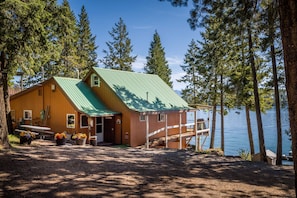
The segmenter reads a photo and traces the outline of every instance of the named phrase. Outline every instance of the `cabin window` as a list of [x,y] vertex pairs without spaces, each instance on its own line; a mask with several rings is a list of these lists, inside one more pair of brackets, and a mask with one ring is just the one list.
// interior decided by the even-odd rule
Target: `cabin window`
[[67,114],[66,117],[66,127],[69,128],[75,128],[75,115],[73,114]]
[[158,122],[164,122],[165,120],[165,114],[164,113],[160,113],[159,115],[158,113]]
[[82,114],[80,116],[80,128],[87,128],[88,126],[88,117],[86,115]]
[[140,121],[146,121],[146,116],[144,115],[140,115],[139,118]]
[[100,85],[100,80],[98,76],[99,75],[93,74],[91,76],[91,86],[94,87],[99,87]]
[[26,120],[32,120],[32,110],[24,110],[23,113],[23,119]]

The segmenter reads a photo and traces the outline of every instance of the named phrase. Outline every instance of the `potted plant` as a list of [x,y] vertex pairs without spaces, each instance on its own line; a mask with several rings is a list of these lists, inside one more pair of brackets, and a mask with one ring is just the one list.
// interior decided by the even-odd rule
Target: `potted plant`
[[85,145],[86,143],[87,135],[84,133],[76,133],[78,134],[75,134],[72,136],[72,140],[76,140],[76,144],[79,145]]
[[66,141],[66,136],[65,132],[61,132],[63,133],[56,133],[55,136],[56,144],[57,146],[61,145],[65,145]]
[[29,131],[22,131],[20,134],[20,144],[28,143],[28,145],[30,145],[32,141],[35,137],[35,134]]

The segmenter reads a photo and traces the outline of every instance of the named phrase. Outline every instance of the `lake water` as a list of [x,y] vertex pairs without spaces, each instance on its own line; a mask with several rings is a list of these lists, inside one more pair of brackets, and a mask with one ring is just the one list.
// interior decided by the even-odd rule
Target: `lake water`
[[[231,109],[225,117],[225,123],[224,121],[225,129],[225,155],[239,155],[240,150],[250,151],[245,112],[245,110]],[[262,114],[262,120],[264,132],[265,144],[266,149],[268,149],[276,153],[277,147],[277,134],[276,125],[275,108],[269,110]],[[283,108],[281,111],[282,135],[282,147],[283,154],[287,155],[291,149],[291,140],[290,142],[289,137],[284,131],[289,129],[289,125],[288,110]],[[257,154],[259,151],[258,134],[256,118],[256,113],[251,111],[250,113],[253,135],[255,150]],[[220,148],[221,143],[220,114],[217,114],[216,128],[215,139],[215,148]],[[197,118],[201,118],[207,119],[208,112],[203,111],[199,111]],[[210,140],[210,136],[208,136],[203,149],[209,148]],[[188,113],[188,120],[190,123],[193,118],[193,113]],[[192,138],[191,144],[195,145],[195,140]],[[210,112],[211,117],[212,112]],[[210,120],[212,119],[210,116]]]

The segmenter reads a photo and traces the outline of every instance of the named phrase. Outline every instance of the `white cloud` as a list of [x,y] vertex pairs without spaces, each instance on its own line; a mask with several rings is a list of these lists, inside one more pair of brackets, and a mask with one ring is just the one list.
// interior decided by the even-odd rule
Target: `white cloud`
[[171,78],[173,82],[173,89],[176,90],[180,90],[185,88],[186,84],[184,83],[177,82],[178,79],[182,79],[180,78],[185,75],[185,73],[181,68],[180,66],[183,64],[183,59],[179,57],[175,56],[171,57],[166,57],[166,59],[168,62],[170,69],[171,67],[172,73]]
[[176,57],[166,57],[166,61],[167,60],[169,65],[171,66],[175,65],[173,66],[179,66],[183,64],[183,59],[175,56]]
[[172,73],[172,76],[171,76],[173,83],[173,89],[176,90],[180,90],[184,89],[186,85],[185,83],[177,82],[177,80],[182,78],[182,76],[183,76],[187,73],[183,72],[179,72],[175,73]]
[[132,69],[136,72],[143,72],[144,70],[143,71],[146,62],[146,58],[142,56],[140,56],[138,55],[135,62],[132,64]]

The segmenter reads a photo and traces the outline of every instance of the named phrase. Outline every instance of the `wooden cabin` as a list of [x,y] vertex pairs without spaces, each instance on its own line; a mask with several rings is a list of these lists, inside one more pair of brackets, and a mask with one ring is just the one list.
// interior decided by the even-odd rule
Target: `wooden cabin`
[[[188,104],[169,87],[162,79],[156,75],[97,68],[99,67],[93,67],[83,80],[63,77],[54,77],[14,95],[10,98],[14,126],[17,127],[21,124],[26,124],[50,127],[52,131],[57,132],[67,131],[70,134],[81,132],[93,136],[97,137],[97,142],[107,142],[115,144],[125,144],[133,147],[146,144],[151,140],[161,137],[179,134],[187,132],[187,112],[193,110]],[[172,142],[168,147],[186,146],[186,139],[181,136]],[[165,130],[149,135],[150,132],[157,131],[166,126],[166,132]],[[167,128],[167,126],[180,126],[176,127]]]

